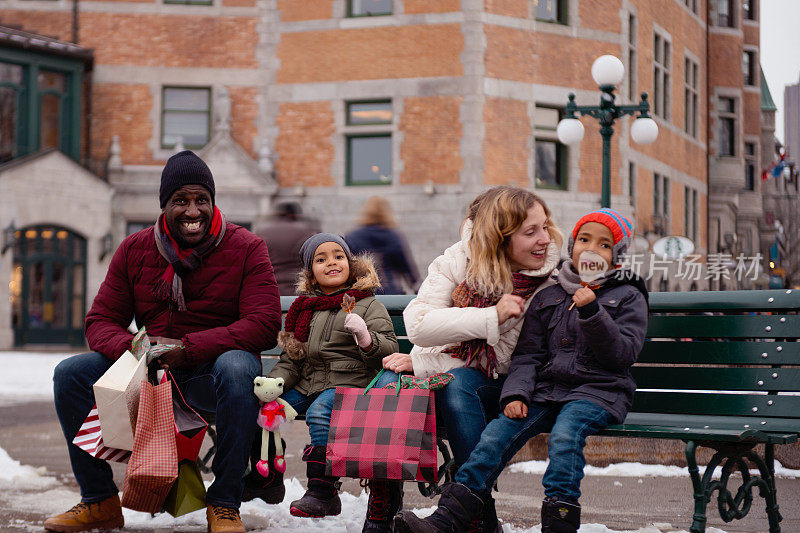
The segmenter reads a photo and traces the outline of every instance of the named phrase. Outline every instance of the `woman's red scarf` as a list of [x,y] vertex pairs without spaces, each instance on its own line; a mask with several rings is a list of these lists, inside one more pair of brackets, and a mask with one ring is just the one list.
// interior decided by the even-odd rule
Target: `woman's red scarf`
[[302,295],[297,297],[292,304],[286,316],[285,325],[285,331],[292,333],[297,341],[303,342],[307,342],[310,329],[311,320],[314,312],[322,310],[328,310],[341,308],[342,301],[345,295],[349,295],[358,300],[368,297],[373,296],[373,291],[360,290],[356,289],[350,289],[334,295],[326,295],[312,296]]
[[[495,377],[497,365],[497,358],[494,348],[488,344],[486,339],[470,339],[442,351],[456,358],[464,359],[469,367],[476,360],[476,368],[490,377]],[[459,308],[472,307],[484,308],[495,305],[502,296],[486,296],[471,287],[466,280],[457,286],[452,295],[454,305]],[[549,276],[528,276],[515,271],[513,275],[513,290],[511,294],[522,297],[527,300]]]
[[181,249],[170,233],[164,215],[160,215],[155,227],[155,243],[160,254],[167,261],[168,265],[165,271],[155,284],[153,292],[159,300],[168,302],[180,311],[186,311],[186,306],[182,288],[182,277],[200,267],[202,263],[202,258],[218,246],[225,233],[225,219],[220,210],[215,205],[208,235],[195,249]]

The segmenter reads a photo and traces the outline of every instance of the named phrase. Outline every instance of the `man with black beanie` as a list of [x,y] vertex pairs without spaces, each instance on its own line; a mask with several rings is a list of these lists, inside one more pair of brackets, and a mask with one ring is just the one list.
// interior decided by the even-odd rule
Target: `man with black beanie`
[[280,300],[265,242],[240,226],[227,222],[215,203],[215,183],[210,169],[196,154],[187,150],[171,156],[162,172],[159,199],[162,213],[155,225],[125,238],[115,253],[105,279],[86,318],[85,333],[92,352],[64,359],[54,371],[54,396],[56,409],[67,441],[72,468],[81,490],[81,502],[65,513],[45,520],[45,530],[70,532],[123,527],[124,520],[110,465],[79,448],[71,442],[94,404],[93,385],[130,346],[133,335],[126,330],[133,319],[158,342],[176,346],[159,357],[159,363],[168,368],[188,403],[199,411],[216,413],[217,450],[212,467],[215,479],[206,491],[208,531],[230,533],[246,531],[239,516],[244,477],[257,427],[259,404],[252,391],[254,378],[261,373],[260,351],[274,347],[281,324]]

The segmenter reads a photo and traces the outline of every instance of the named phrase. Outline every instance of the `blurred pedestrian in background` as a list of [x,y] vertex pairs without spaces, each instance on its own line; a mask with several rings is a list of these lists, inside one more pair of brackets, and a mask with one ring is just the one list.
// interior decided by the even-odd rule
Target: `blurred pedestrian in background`
[[297,275],[303,266],[299,254],[300,248],[307,238],[319,232],[319,227],[317,223],[303,216],[301,207],[296,201],[286,201],[277,204],[272,217],[264,224],[256,228],[255,233],[266,242],[270,258],[278,286],[280,296],[296,296],[296,289]]
[[389,202],[381,196],[372,196],[365,202],[358,220],[359,227],[344,237],[354,256],[368,251],[375,255],[382,287],[379,292],[385,294],[405,294],[404,282],[409,292],[415,292],[418,281],[418,273],[405,240],[396,229],[397,225]]

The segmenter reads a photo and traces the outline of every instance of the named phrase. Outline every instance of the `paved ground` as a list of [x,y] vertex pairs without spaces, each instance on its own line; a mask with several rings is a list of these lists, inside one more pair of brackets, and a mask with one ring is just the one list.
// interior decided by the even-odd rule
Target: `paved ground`
[[[653,533],[661,531],[688,530],[692,515],[691,486],[689,478],[669,478],[589,477],[584,480],[582,502],[584,523],[600,523],[616,530],[635,530],[650,526]],[[55,489],[49,489],[48,494],[59,494],[72,504],[78,501],[77,487],[69,467],[65,445],[51,403],[36,402],[10,407],[0,407],[0,447],[6,450],[12,458],[29,465],[46,467],[46,475],[55,479]],[[496,494],[499,516],[519,527],[528,528],[539,524],[539,507],[542,496],[541,476],[504,472],[499,481],[500,492]],[[34,505],[20,505],[19,493],[12,487],[0,485],[0,531],[37,531],[49,513],[67,509],[53,509],[46,499]],[[779,501],[783,518],[783,532],[800,532],[800,479],[778,479]],[[715,514],[716,502],[709,506],[709,525],[730,532],[762,532],[768,530],[763,501],[756,498],[750,513],[744,520],[726,524]],[[305,424],[297,423],[291,425],[284,435],[288,442],[287,451],[295,455],[288,460],[288,475],[304,478],[304,470],[298,459],[299,451],[308,438]],[[433,502],[421,496],[412,484],[406,484],[406,507],[429,507]],[[345,480],[344,490],[357,494],[361,491],[356,480]],[[118,485],[121,486],[123,469],[115,464]],[[37,501],[29,497],[25,501]]]

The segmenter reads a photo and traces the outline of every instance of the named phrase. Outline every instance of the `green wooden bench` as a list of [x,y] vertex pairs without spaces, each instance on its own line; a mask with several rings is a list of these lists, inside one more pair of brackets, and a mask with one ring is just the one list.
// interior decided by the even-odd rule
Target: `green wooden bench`
[[[638,386],[633,406],[623,424],[606,427],[600,435],[623,437],[677,439],[686,442],[685,453],[694,492],[694,514],[690,532],[704,532],[706,525],[706,509],[715,491],[720,515],[725,522],[743,518],[750,510],[754,487],[764,499],[771,533],[781,531],[774,474],[774,445],[796,442],[800,431],[800,362],[800,290],[753,291],[657,293],[650,294],[650,312],[647,341],[632,372]],[[698,447],[707,447],[715,452],[701,477],[695,455]],[[733,495],[728,488],[731,473],[741,472],[742,484]],[[719,481],[711,478],[717,467],[721,467]],[[750,475],[748,462],[756,467],[759,474]]]
[[[693,486],[694,514],[690,532],[705,532],[707,507],[715,492],[720,516],[726,522],[742,518],[750,512],[755,487],[764,499],[771,533],[781,531],[774,474],[774,445],[796,442],[800,433],[800,305],[800,290],[754,291],[651,293],[647,341],[632,372],[638,386],[632,409],[623,424],[609,426],[601,432],[601,436],[682,440],[686,443],[685,454]],[[413,295],[378,296],[389,310],[402,352],[409,353],[411,346],[401,314]],[[440,470],[440,481],[451,481],[454,467],[448,448],[440,441],[440,448],[445,458]],[[695,453],[699,447],[711,448],[715,453],[701,477]],[[275,364],[279,349],[262,353],[265,374]],[[727,488],[734,472],[740,472],[742,484],[734,494]],[[438,486],[420,485],[424,495],[433,495],[440,491]],[[282,308],[285,313],[294,298],[281,297]],[[757,474],[750,474],[750,463],[758,470]],[[719,469],[721,477],[716,481],[712,475]]]

